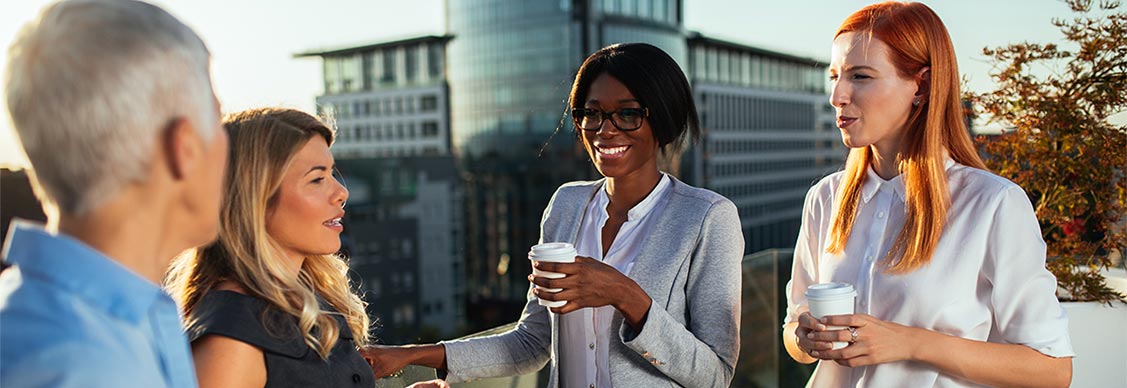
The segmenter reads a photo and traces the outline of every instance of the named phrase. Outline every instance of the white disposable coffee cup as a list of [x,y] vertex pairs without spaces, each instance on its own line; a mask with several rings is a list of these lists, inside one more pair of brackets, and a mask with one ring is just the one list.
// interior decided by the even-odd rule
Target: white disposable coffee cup
[[[574,262],[577,255],[577,251],[572,244],[564,242],[554,242],[550,243],[539,244],[532,247],[528,254],[529,259],[535,263],[539,261],[546,262],[556,262],[569,263]],[[533,274],[537,276],[555,279],[564,278],[566,275],[559,273],[537,270],[534,265],[533,270]],[[538,304],[548,307],[560,307],[566,304],[568,301],[548,301],[540,299]],[[544,291],[554,293],[562,291],[560,288],[540,288]]]
[[[846,283],[835,283],[810,284],[805,292],[811,315],[818,319],[833,315],[846,315],[854,313],[854,304],[857,293],[853,285]],[[842,349],[850,344],[846,342],[833,342],[833,349]],[[828,326],[828,330],[846,330],[845,326]]]

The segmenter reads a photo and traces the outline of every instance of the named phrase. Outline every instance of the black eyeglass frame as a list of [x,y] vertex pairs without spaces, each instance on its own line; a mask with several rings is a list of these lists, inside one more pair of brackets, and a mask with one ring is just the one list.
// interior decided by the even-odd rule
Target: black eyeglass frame
[[[576,108],[571,110],[573,124],[579,129],[585,131],[595,132],[600,130],[605,121],[609,118],[613,126],[620,131],[628,132],[640,129],[644,122],[648,118],[650,111],[646,106],[639,108],[621,108],[615,111],[605,112],[596,109],[584,108]],[[624,110],[641,110],[641,120],[639,120],[638,126],[633,128],[624,128],[612,117]],[[599,113],[599,123],[595,128],[591,129],[584,128],[580,123],[586,111],[593,111]]]

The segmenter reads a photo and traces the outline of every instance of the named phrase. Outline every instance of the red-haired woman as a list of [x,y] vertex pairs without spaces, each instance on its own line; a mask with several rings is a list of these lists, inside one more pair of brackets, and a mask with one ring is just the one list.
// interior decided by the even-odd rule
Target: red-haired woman
[[[985,170],[971,143],[964,122],[956,60],[949,36],[938,15],[921,3],[886,2],[867,6],[846,19],[835,34],[830,69],[833,91],[831,98],[844,144],[852,149],[843,171],[825,178],[809,190],[795,252],[792,278],[788,286],[788,312],[783,337],[789,355],[803,363],[818,362],[810,387],[893,387],[1066,386],[1070,384],[1072,351],[1067,331],[1067,319],[1055,297],[1056,281],[1044,267],[1045,247],[1031,204],[1022,188]],[[846,282],[856,287],[855,314],[813,318],[804,293],[810,284]],[[834,341],[851,343],[844,348],[832,349]]]

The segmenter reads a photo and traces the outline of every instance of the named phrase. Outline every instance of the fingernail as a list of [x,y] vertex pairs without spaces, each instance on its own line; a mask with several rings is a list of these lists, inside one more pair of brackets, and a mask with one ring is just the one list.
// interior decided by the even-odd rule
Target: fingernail
[[813,334],[811,333],[809,333],[805,336],[809,339],[813,339]]
[[811,356],[817,357],[819,354],[819,352],[817,351],[812,351],[810,352]]

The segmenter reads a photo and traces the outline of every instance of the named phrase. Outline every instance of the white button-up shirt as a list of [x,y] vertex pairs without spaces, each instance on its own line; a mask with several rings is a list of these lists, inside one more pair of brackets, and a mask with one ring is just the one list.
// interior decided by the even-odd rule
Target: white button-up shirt
[[[585,308],[560,316],[559,322],[560,328],[560,367],[561,388],[612,388],[608,363],[609,355],[609,340],[618,340],[618,333],[611,333],[611,320],[615,312],[613,305],[594,308]],[[660,218],[663,209],[655,206],[668,195],[671,179],[663,173],[658,185],[644,199],[628,211],[628,219],[620,228],[606,256],[602,255],[601,230],[609,218],[606,208],[610,202],[604,188],[600,189],[593,200],[587,205],[576,246],[579,255],[594,258],[614,267],[624,274],[628,274],[635,261],[637,253],[656,220]]]
[[[786,322],[793,322],[809,308],[803,293],[809,284],[836,282],[852,283],[858,292],[854,311],[884,320],[974,340],[1025,345],[1051,357],[1074,356],[1068,334],[1068,321],[1054,294],[1057,288],[1054,276],[1045,269],[1046,248],[1029,200],[1022,188],[1002,177],[947,160],[946,172],[951,201],[947,224],[929,264],[904,275],[885,274],[882,263],[905,224],[905,188],[900,176],[885,181],[870,169],[862,188],[861,199],[852,232],[841,254],[825,254],[842,177],[840,172],[823,179],[807,193],[802,225],[794,253],[792,278],[787,287],[788,303]],[[907,361],[852,368],[820,361],[808,387],[974,387],[979,385],[945,375],[926,365]]]

